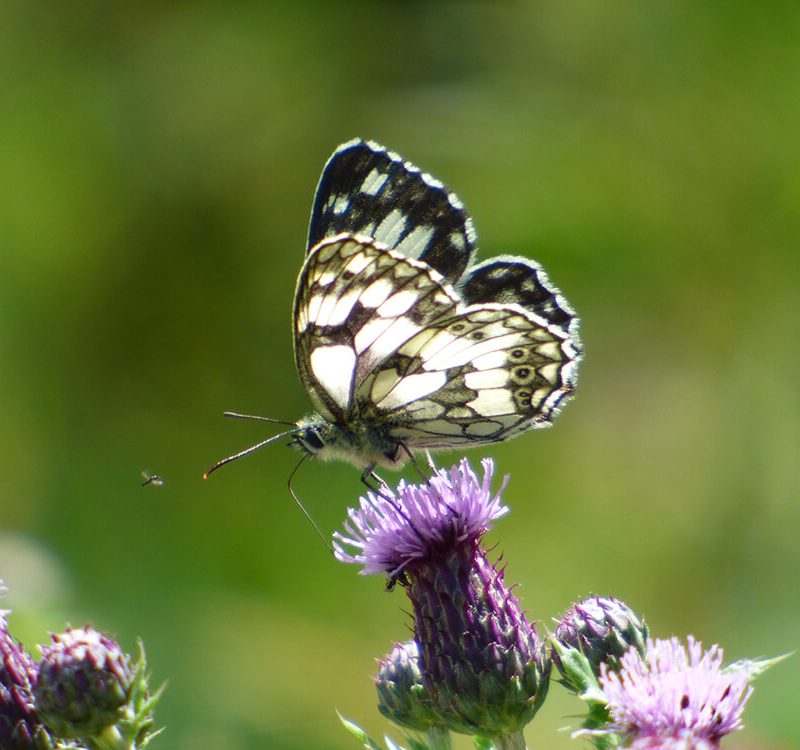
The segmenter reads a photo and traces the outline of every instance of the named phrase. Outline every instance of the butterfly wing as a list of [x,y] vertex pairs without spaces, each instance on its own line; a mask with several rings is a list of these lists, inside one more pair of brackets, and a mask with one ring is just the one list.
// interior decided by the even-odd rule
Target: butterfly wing
[[430,324],[404,344],[366,379],[355,396],[363,416],[384,425],[388,436],[406,445],[410,450],[444,448],[505,440],[528,429],[549,425],[563,401],[574,389],[579,351],[574,340],[557,326],[515,304],[489,304],[469,306]]
[[321,241],[307,257],[298,279],[294,309],[296,366],[316,408],[327,418],[338,423],[350,423],[357,412],[355,394],[367,376],[410,339],[425,329],[430,322],[452,313],[457,307],[458,297],[450,285],[426,264],[379,245],[370,238],[345,234]]
[[318,184],[311,217],[307,249],[309,253],[323,239],[344,233],[364,235],[389,248],[422,261],[453,283],[461,277],[473,258],[476,240],[474,228],[459,199],[440,182],[398,155],[371,141],[355,140],[338,147],[327,163]]
[[557,288],[553,286],[543,268],[535,262],[524,257],[510,256],[497,256],[469,268],[458,288],[466,304],[494,303],[519,305],[577,341],[578,335],[578,318],[569,304]]

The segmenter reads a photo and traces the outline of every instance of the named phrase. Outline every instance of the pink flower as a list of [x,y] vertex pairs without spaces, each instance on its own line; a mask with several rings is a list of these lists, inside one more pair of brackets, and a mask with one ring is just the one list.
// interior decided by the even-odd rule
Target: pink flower
[[648,640],[644,657],[633,647],[622,656],[620,671],[612,671],[607,664],[601,664],[599,680],[611,715],[607,731],[627,737],[629,747],[639,750],[711,750],[718,747],[722,737],[742,728],[741,716],[752,689],[749,685],[750,673],[748,669],[726,670],[722,667],[723,652],[716,644],[703,653],[702,644],[689,635],[686,647],[676,637],[669,640]]

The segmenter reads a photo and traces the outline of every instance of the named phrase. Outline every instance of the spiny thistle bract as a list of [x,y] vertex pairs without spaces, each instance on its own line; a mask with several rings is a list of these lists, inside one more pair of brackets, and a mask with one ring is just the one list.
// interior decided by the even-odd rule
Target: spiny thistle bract
[[[571,648],[584,656],[593,675],[598,676],[601,663],[605,663],[609,669],[618,669],[620,657],[632,646],[643,654],[648,633],[647,624],[624,602],[614,597],[591,596],[573,604],[559,620],[553,638],[553,663],[557,667],[566,686],[579,694],[585,689],[585,676],[574,672],[574,665],[581,663],[574,654],[568,655],[564,651]],[[562,662],[561,654],[566,657]]]
[[97,735],[120,719],[123,708],[127,702],[133,676],[128,657],[112,639],[89,627],[74,629],[68,627],[64,633],[51,635],[51,644],[41,647],[42,658],[39,664],[39,676],[34,692],[36,708],[39,715],[55,735],[68,738],[76,738]]

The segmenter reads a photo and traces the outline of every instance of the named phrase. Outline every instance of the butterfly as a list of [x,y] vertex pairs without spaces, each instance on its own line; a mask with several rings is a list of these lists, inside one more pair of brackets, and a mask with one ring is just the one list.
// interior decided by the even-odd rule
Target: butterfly
[[[566,399],[574,392],[581,353],[576,314],[537,262],[522,257],[500,256],[476,263],[476,233],[461,201],[443,183],[376,142],[355,139],[338,147],[323,169],[313,203],[306,256],[297,280],[292,313],[296,369],[316,411],[291,425],[291,429],[219,462],[206,473],[285,436],[307,456],[348,461],[370,475],[376,467],[398,468],[418,452],[462,448],[507,440],[531,429],[549,426]],[[279,421],[227,412],[231,416]]]

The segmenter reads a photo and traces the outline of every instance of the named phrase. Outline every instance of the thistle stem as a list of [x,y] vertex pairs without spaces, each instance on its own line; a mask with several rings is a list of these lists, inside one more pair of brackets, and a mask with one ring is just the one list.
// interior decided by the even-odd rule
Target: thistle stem
[[449,730],[443,727],[432,727],[426,732],[429,750],[452,750],[452,743],[451,734]]
[[524,737],[521,731],[513,734],[495,738],[492,739],[492,749],[495,750],[528,750],[527,749]]

